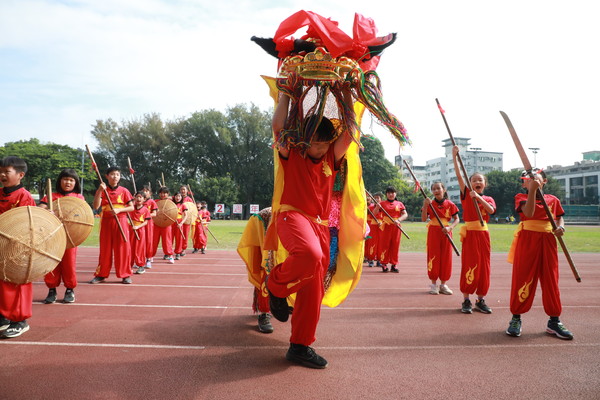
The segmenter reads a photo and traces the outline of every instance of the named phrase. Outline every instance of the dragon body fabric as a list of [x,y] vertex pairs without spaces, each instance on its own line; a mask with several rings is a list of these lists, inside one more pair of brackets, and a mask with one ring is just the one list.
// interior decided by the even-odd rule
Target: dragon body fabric
[[[273,216],[277,214],[283,189],[284,178],[277,151],[278,146],[297,147],[303,155],[308,149],[319,121],[325,116],[333,122],[338,134],[351,134],[353,139],[336,179],[329,221],[331,237],[331,261],[324,281],[325,293],[322,303],[333,308],[342,303],[357,285],[361,275],[366,229],[366,203],[361,163],[359,158],[361,133],[360,128],[362,116],[366,109],[397,138],[401,145],[410,143],[404,126],[384,105],[378,76],[375,72],[382,51],[396,40],[395,34],[379,37],[373,20],[355,14],[352,38],[341,30],[336,22],[309,11],[299,11],[281,23],[273,38],[251,38],[266,51],[278,59],[278,75],[274,78],[262,76],[270,87],[270,93],[277,105],[280,92],[290,97],[290,106],[287,119],[281,132],[274,132],[274,158],[275,178],[272,205]],[[274,229],[268,229],[262,247],[272,251],[272,263],[279,264],[285,260],[287,253],[279,241]],[[307,28],[305,35],[297,40],[291,36],[303,27]],[[350,90],[353,104],[348,104],[341,92]]]

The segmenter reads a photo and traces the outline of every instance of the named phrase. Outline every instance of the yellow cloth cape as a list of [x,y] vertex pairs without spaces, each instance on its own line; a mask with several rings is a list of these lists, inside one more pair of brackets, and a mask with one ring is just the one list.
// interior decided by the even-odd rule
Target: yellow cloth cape
[[[360,147],[353,140],[346,154],[347,167],[340,211],[340,226],[338,236],[339,250],[336,271],[332,278],[331,283],[324,296],[322,304],[331,307],[335,307],[342,303],[358,284],[362,271],[362,263],[364,255],[364,241],[366,230],[366,205],[365,190],[362,175],[362,168],[359,157]],[[284,178],[278,155],[277,149],[274,149],[274,190],[272,202],[273,217],[270,222],[272,224],[280,207],[280,201],[283,190]],[[277,104],[279,94],[274,78],[262,76],[269,86],[271,96]],[[275,264],[279,264],[286,259],[288,254],[278,239]],[[361,121],[365,106],[356,101],[354,108],[358,127]],[[359,130],[353,134],[358,139],[360,135]]]
[[265,230],[263,221],[257,216],[253,214],[250,218],[245,228],[237,248],[237,252],[245,263],[247,268],[249,282],[262,292],[264,296],[268,296],[263,284],[265,275],[267,274],[268,251],[264,249],[264,244]]

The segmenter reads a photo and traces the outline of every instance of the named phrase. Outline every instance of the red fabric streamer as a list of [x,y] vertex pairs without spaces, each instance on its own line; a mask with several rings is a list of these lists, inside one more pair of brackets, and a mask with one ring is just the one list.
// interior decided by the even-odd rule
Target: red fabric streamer
[[438,107],[441,113],[444,114],[445,114],[445,110],[441,107],[441,104],[438,104]]
[[130,174],[133,175],[135,174],[135,170],[134,169],[130,167],[129,170]]
[[420,183],[417,179],[415,182],[414,193],[418,193],[416,192],[420,191],[421,187]]
[[92,162],[91,165],[92,170],[94,170],[94,172],[97,168],[97,166],[95,162]]

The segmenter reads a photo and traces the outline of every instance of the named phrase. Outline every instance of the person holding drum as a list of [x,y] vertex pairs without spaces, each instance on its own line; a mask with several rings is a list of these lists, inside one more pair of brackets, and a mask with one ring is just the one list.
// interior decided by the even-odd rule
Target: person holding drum
[[[54,270],[44,276],[44,280],[49,291],[44,303],[49,304],[55,303],[57,299],[57,288],[62,281],[66,289],[63,301],[65,303],[73,303],[75,299],[74,289],[77,285],[76,268],[76,263],[77,247],[72,247],[66,249],[61,261]],[[64,197],[73,197],[85,200],[81,192],[80,179],[76,171],[72,169],[63,169],[58,176],[56,183],[56,192],[52,194],[51,199],[56,199]],[[39,206],[45,209],[49,208],[48,201],[49,201],[47,194],[41,200]]]
[[[32,316],[32,308],[33,296],[32,283],[20,284],[0,280],[0,338],[11,338],[19,336],[30,329],[26,320]],[[27,165],[25,161],[15,156],[8,156],[0,160],[0,182],[3,187],[0,191],[0,214],[10,210],[15,207],[36,206],[35,202],[31,195],[23,186],[21,182],[27,171]]]

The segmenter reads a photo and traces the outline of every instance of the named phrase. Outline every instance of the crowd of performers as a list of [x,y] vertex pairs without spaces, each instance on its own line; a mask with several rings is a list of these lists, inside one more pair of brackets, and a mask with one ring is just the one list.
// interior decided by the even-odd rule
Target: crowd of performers
[[[165,260],[172,264],[185,255],[190,237],[193,244],[193,252],[205,254],[207,246],[207,231],[212,218],[205,201],[197,201],[198,215],[191,224],[185,224],[188,214],[185,202],[192,202],[187,186],[181,186],[180,191],[171,197],[167,187],[159,188],[159,199],[171,199],[177,207],[177,220],[165,228],[154,226],[153,219],[158,209],[148,186],[132,195],[128,189],[120,185],[121,174],[119,168],[112,167],[107,169],[105,176],[107,183],[102,182],[94,196],[93,209],[100,209],[99,254],[98,265],[90,284],[97,284],[109,277],[112,269],[123,284],[132,284],[132,274],[142,274],[151,267],[161,240]],[[30,330],[27,319],[31,317],[33,296],[32,283],[18,284],[0,280],[0,338],[16,337]],[[0,215],[15,207],[36,206],[34,199],[21,182],[27,171],[27,163],[17,156],[8,156],[0,161]],[[67,248],[55,269],[44,276],[44,281],[49,290],[43,303],[50,304],[57,302],[57,290],[62,282],[65,288],[63,303],[75,303],[75,289],[77,285],[76,265],[77,247]],[[53,200],[68,196],[82,199],[79,175],[72,169],[64,169],[58,175],[52,195]],[[49,196],[45,195],[39,202],[39,207],[49,209]]]

